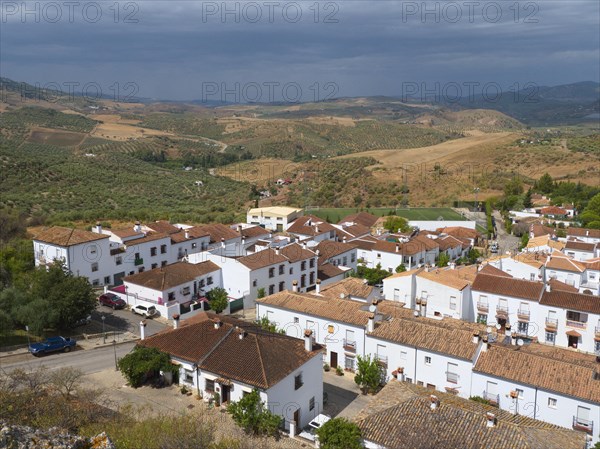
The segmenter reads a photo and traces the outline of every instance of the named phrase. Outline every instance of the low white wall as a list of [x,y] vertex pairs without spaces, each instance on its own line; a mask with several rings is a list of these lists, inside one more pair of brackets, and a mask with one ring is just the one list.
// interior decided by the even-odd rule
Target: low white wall
[[422,230],[434,231],[440,228],[447,227],[458,227],[456,226],[472,229],[476,229],[476,221],[449,221],[443,220],[439,221],[435,220],[429,221],[412,221],[412,220],[408,222],[409,226],[415,227],[415,226]]

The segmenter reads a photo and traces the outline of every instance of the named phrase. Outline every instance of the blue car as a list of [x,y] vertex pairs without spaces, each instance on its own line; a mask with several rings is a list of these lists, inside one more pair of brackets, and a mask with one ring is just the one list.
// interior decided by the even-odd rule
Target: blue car
[[68,352],[76,346],[76,341],[68,337],[67,338],[58,336],[60,337],[51,337],[42,342],[31,344],[29,346],[29,352],[35,356],[37,356],[48,353],[61,351]]

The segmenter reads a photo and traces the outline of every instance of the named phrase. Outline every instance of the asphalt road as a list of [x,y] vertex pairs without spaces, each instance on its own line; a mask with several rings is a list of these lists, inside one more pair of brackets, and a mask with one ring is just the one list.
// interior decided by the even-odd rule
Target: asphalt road
[[[142,316],[134,314],[129,310],[125,309],[119,310],[113,310],[108,307],[99,305],[96,310],[92,313],[92,318],[93,322],[88,326],[93,328],[97,333],[102,332],[102,316],[106,317],[104,321],[106,331],[128,331],[140,336],[140,328],[139,323],[143,320]],[[146,336],[152,335],[164,329],[167,325],[164,320],[146,319]],[[85,326],[81,328],[83,332],[89,332]]]
[[86,350],[78,349],[68,353],[58,353],[45,355],[38,358],[33,356],[29,353],[0,358],[0,369],[7,370],[12,370],[16,368],[20,368],[30,371],[35,369],[40,366],[44,366],[51,370],[63,367],[71,367],[79,369],[86,374],[98,372],[115,366],[115,350],[117,358],[121,358],[134,348],[135,342],[130,342],[112,346],[108,346],[96,349],[90,349]]

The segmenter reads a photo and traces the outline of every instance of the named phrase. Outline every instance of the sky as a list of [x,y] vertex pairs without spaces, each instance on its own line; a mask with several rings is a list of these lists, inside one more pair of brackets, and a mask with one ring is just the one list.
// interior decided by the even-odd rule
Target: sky
[[122,101],[134,96],[158,99],[244,102],[251,101],[311,101],[343,96],[399,95],[426,93],[443,96],[468,95],[482,90],[511,89],[532,85],[555,85],[583,81],[600,81],[600,0],[488,1],[462,1],[424,2],[376,0],[306,1],[134,1],[0,1],[0,75],[19,81],[86,92],[90,97],[100,92]]

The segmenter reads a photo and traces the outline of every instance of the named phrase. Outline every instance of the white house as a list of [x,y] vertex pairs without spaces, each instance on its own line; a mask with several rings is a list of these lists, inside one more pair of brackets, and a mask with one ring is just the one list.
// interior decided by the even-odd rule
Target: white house
[[576,288],[581,289],[586,280],[586,266],[583,262],[576,261],[562,253],[555,251],[545,264],[546,278],[549,279],[553,278]]
[[357,270],[357,247],[350,243],[340,242],[336,242],[328,240],[323,240],[315,247],[318,255],[318,263],[319,267],[325,264],[330,264],[345,271]]
[[600,257],[600,251],[599,244],[595,243],[589,243],[581,241],[571,240],[567,240],[565,244],[563,252],[567,255],[578,261],[583,261]]
[[546,253],[527,252],[523,252],[513,256],[503,255],[488,259],[484,262],[510,275],[514,278],[534,281],[538,280],[540,281],[544,279],[545,264],[547,257]]
[[591,229],[581,228],[569,227],[567,231],[567,238],[580,240],[587,243],[600,243],[600,229]]
[[183,316],[194,311],[203,310],[203,304],[206,300],[206,294],[215,287],[222,287],[221,269],[210,260],[202,263],[194,264],[183,262],[179,262],[132,275],[124,278],[125,297],[130,306],[141,304],[147,306],[155,306],[163,317],[170,319],[176,314]]
[[226,404],[239,401],[244,395],[256,389],[269,410],[283,418],[286,430],[293,426],[297,431],[307,425],[312,419],[323,411],[322,355],[320,346],[314,345],[310,334],[303,341],[275,333],[267,333],[244,321],[203,312],[169,330],[158,333],[139,341],[141,346],[157,348],[170,354],[173,363],[179,366],[179,384],[187,386],[198,395],[206,400],[216,399],[217,404]]
[[494,344],[480,354],[473,371],[471,395],[481,397],[505,410],[567,428],[586,432],[592,440],[592,444],[599,441],[600,409],[600,381],[597,375],[598,367],[595,357],[574,353],[568,350],[533,344],[523,346]]
[[272,207],[256,208],[250,209],[247,213],[247,223],[258,225],[273,231],[282,231],[287,230],[291,222],[292,222],[303,215],[303,210],[296,208],[277,206]]
[[287,232],[296,236],[301,240],[312,240],[316,242],[320,242],[324,240],[331,240],[335,241],[337,238],[337,231],[339,230],[329,223],[313,215],[307,215],[298,218],[291,223],[287,229]]

